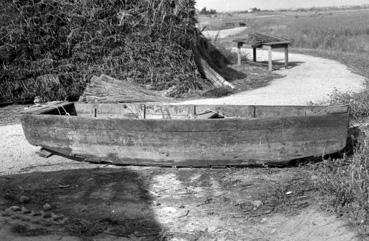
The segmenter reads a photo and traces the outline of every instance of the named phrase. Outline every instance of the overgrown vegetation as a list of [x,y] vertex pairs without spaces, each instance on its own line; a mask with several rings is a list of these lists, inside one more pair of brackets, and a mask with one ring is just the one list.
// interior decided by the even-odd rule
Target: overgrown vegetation
[[338,92],[331,93],[330,104],[347,104],[351,106],[352,125],[353,123],[357,126],[355,128],[351,127],[355,132],[350,138],[352,143],[350,143],[354,149],[352,155],[350,154],[340,159],[329,159],[317,164],[313,165],[313,172],[316,176],[316,186],[328,202],[327,207],[335,212],[340,216],[343,216],[349,220],[351,224],[358,228],[360,234],[367,236],[369,232],[369,146],[367,140],[368,131],[367,124],[369,116],[369,88],[368,85],[362,93]]
[[327,207],[338,214],[339,216],[343,216],[350,221],[351,224],[358,228],[360,234],[367,236],[369,233],[369,153],[369,147],[366,142],[363,142],[360,148],[356,150],[353,156],[335,160],[326,160],[316,165],[314,172],[317,176],[316,185],[324,197],[328,200]]
[[0,3],[0,17],[1,21],[0,32],[0,96],[14,100],[26,100],[39,94],[44,100],[67,99],[77,99],[92,75],[106,74],[116,78],[148,85],[153,89],[161,90],[176,85],[176,92],[172,93],[175,97],[192,89],[201,89],[201,79],[195,62],[193,49],[196,44],[198,33],[196,27],[194,0],[153,0],[149,1],[141,0],[114,0],[110,1],[90,0],[5,0]]

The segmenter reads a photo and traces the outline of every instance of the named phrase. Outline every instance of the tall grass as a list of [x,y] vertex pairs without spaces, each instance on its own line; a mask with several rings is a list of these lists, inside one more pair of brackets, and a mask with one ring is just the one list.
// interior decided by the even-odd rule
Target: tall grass
[[352,157],[347,157],[337,160],[326,160],[318,164],[314,168],[314,174],[317,176],[315,185],[326,199],[327,203],[327,207],[335,212],[340,216],[343,216],[350,221],[350,223],[357,227],[360,234],[367,236],[369,233],[369,155],[369,147],[366,142],[362,142],[361,147],[357,149]]
[[344,216],[352,224],[356,227],[361,235],[369,236],[369,144],[367,135],[368,133],[369,103],[369,86],[367,85],[364,91],[360,93],[342,92],[335,91],[330,95],[330,104],[350,104],[351,110],[352,122],[357,126],[352,128],[350,139],[352,143],[350,143],[353,150],[353,154],[349,153],[342,158],[334,160],[330,159],[317,164],[313,165],[313,172],[316,176],[316,187],[326,199],[328,208],[331,209],[340,216]]
[[327,49],[346,52],[369,52],[369,18],[366,17],[368,13],[364,14],[360,14],[348,15],[344,14],[334,15],[327,15],[299,18],[295,20],[293,24],[286,28],[284,34],[290,37],[294,41],[293,43],[295,47],[309,48],[316,49],[316,48],[323,49]]
[[274,35],[287,37],[293,41],[293,47],[302,48],[332,50],[346,52],[369,52],[369,10],[360,10],[362,11],[344,12],[325,12],[317,13],[313,12],[305,13],[291,13],[284,15],[280,15],[270,18],[257,18],[249,20],[250,31],[256,30]]

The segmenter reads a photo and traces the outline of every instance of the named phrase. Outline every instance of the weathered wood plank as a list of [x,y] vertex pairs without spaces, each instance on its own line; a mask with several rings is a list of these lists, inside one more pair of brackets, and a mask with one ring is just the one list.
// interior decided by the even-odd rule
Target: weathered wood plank
[[238,42],[237,45],[238,50],[237,53],[237,64],[240,65],[241,65],[241,59],[242,55],[241,48],[243,44],[242,42]]
[[36,155],[37,153],[40,157],[47,158],[48,158],[53,155],[53,153],[43,148],[42,148],[38,151],[36,151]]
[[284,50],[284,54],[285,66],[286,70],[288,67],[289,57],[289,53],[288,46],[289,45],[285,46]]
[[214,86],[217,87],[227,87],[233,89],[235,88],[234,85],[233,85],[227,81],[218,73],[208,64],[206,60],[200,57],[200,61],[202,69],[206,78],[210,81],[211,81]]
[[268,70],[271,71],[273,70],[272,65],[272,47],[270,46],[268,46]]
[[[207,145],[221,146],[243,144],[259,144],[285,142],[310,141],[315,141],[324,140],[328,138],[333,138],[340,139],[340,132],[330,127],[312,128],[314,127],[301,128],[297,131],[293,128],[286,129],[280,128],[272,131],[267,129],[257,129],[246,131],[242,131],[232,130],[234,131],[212,132],[140,132],[121,129],[106,131],[98,129],[82,129],[78,130],[70,128],[56,128],[38,127],[38,129],[30,133],[31,137],[43,136],[43,141],[48,142],[59,142],[84,144],[132,146],[143,147],[159,147],[164,146],[167,148],[171,147],[176,148],[181,148],[181,146],[190,145],[198,146]],[[288,135],[288,139],[284,138]]]
[[[348,106],[251,106],[229,105],[179,105],[150,103],[145,103],[145,117],[148,119],[193,119],[196,115],[206,111],[212,111],[217,112],[226,117],[231,118],[247,118],[249,119],[256,118],[285,117],[294,116],[321,115],[336,113],[348,113]],[[75,103],[78,116],[85,117],[94,117],[127,118],[127,114],[131,113],[136,114],[141,118],[144,116],[143,109],[143,104],[133,103],[124,104],[122,103],[112,104],[98,103],[94,104],[88,103]]]
[[[147,148],[138,152],[136,148],[130,146],[124,148],[124,152],[120,151],[122,147],[113,145],[105,146],[96,145],[82,146],[78,148],[68,148],[55,146],[46,148],[50,149],[57,148],[65,151],[63,154],[74,157],[84,158],[90,161],[102,161],[111,162],[115,164],[136,165],[166,165],[185,166],[189,163],[193,166],[231,165],[251,165],[255,163],[272,162],[276,163],[311,156],[319,156],[334,152],[343,149],[343,143],[333,141],[325,140],[323,141],[316,141],[314,146],[309,142],[288,143],[283,145],[277,144],[270,147],[266,144],[260,145],[251,145],[245,146],[241,145],[237,145],[230,147],[216,147],[212,146],[205,149],[194,146],[191,150],[183,151],[183,149],[170,149],[162,147],[158,148]],[[291,148],[298,151],[290,152]]]
[[131,118],[135,119],[144,117],[144,108],[145,104],[139,103],[113,103],[115,104],[107,103],[75,103],[78,115],[78,116],[85,117],[108,118]]
[[284,47],[289,45],[292,42],[288,41],[277,41],[275,42],[271,42],[263,43],[264,46],[272,46],[274,48],[284,48]]
[[255,106],[255,118],[269,118],[278,117],[301,116],[311,116],[331,114],[337,113],[348,113],[349,111],[348,106]]
[[[298,128],[306,126],[316,127],[323,126],[330,126],[336,123],[342,123],[342,120],[338,120],[336,116],[344,117],[348,114],[333,114],[335,115],[300,117],[271,118],[263,119],[251,119],[251,120],[235,118],[225,119],[199,120],[193,119],[188,120],[182,119],[178,120],[146,119],[142,119],[138,120],[134,119],[94,119],[82,117],[74,117],[50,115],[51,116],[24,116],[24,121],[33,123],[31,125],[44,126],[51,126],[63,128],[70,127],[68,126],[78,129],[91,129],[114,130],[122,126],[124,129],[136,131],[148,131],[159,132],[163,131],[170,132],[197,132],[210,131],[217,132],[235,130],[241,131],[250,129],[275,128],[283,127],[288,128],[293,127]],[[346,121],[347,117],[343,119]]]

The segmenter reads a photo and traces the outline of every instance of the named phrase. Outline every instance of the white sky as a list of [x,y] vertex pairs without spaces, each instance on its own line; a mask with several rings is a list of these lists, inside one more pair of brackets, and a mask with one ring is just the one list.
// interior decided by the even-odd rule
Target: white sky
[[299,8],[321,7],[330,6],[358,5],[369,4],[369,0],[197,0],[197,8],[200,9],[206,7],[209,9],[215,9],[218,11],[240,11],[255,7],[263,9],[276,9]]

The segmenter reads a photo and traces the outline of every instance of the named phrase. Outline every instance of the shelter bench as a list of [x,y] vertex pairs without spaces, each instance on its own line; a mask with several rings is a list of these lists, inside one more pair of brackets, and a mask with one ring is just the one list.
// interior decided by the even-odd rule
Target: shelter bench
[[[263,49],[265,46],[268,51],[268,70],[271,71],[273,70],[272,55],[272,49],[283,48],[284,50],[284,58],[285,68],[288,68],[288,60],[289,62],[288,53],[288,48],[290,44],[290,41],[281,41],[277,42],[271,42],[259,44],[249,44],[253,50],[253,61],[256,62],[257,60],[257,48]],[[248,40],[244,39],[236,39],[232,42],[236,42],[238,50],[237,55],[238,56],[237,60],[237,64],[241,66],[241,49],[244,44],[248,44]]]

